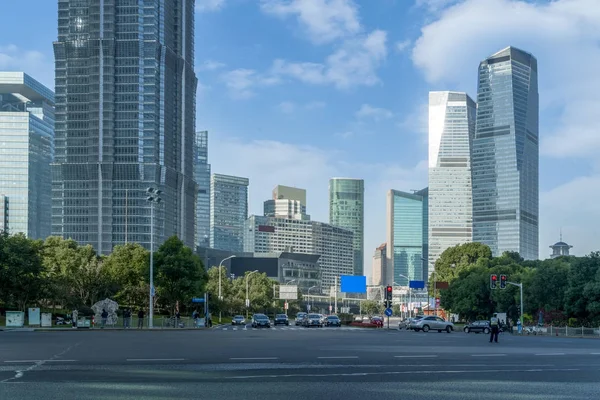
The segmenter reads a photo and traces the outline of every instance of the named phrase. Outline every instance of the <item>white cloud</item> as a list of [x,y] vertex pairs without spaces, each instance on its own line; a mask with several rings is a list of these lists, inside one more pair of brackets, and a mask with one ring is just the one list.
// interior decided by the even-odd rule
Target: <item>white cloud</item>
[[198,12],[212,12],[217,11],[223,8],[225,4],[225,0],[196,0],[196,4],[195,9]]
[[291,114],[299,109],[310,110],[314,110],[321,109],[326,107],[326,103],[319,101],[315,101],[309,102],[305,104],[297,104],[293,102],[289,101],[283,101],[276,106],[282,112],[287,114]]
[[226,65],[223,63],[213,60],[205,60],[198,68],[199,71],[212,71],[224,68]]
[[318,44],[329,43],[335,40],[355,35],[361,30],[357,6],[352,0],[262,0],[261,5],[263,12],[283,18],[295,16],[300,24],[306,32],[311,41]]
[[407,39],[406,40],[400,41],[396,43],[396,50],[401,53],[408,49],[411,45],[412,44],[411,40]]
[[17,71],[26,73],[49,88],[54,90],[54,64],[53,60],[46,58],[43,53],[33,50],[25,50],[20,48],[13,44],[9,44],[4,46],[0,45],[0,70],[9,71]]
[[[281,184],[307,189],[307,209],[313,220],[328,222],[328,181],[331,176],[347,176],[365,179],[365,270],[370,273],[371,257],[375,248],[386,240],[386,194],[389,189],[409,190],[426,186],[427,176],[427,164],[424,160],[413,167],[406,168],[393,164],[359,164],[351,162],[343,162],[344,154],[333,149],[322,149],[310,146],[296,145],[275,141],[245,141],[235,138],[217,135],[211,138],[211,149],[210,160],[214,172],[248,177],[250,181],[250,214],[262,214],[263,201],[268,199],[274,186]],[[235,164],[229,161],[233,153],[237,156]]]
[[582,156],[594,158],[600,148],[600,137],[597,126],[597,111],[600,107],[600,76],[597,71],[600,60],[600,8],[597,0],[557,0],[552,2],[534,3],[518,0],[465,0],[442,11],[437,20],[423,27],[421,36],[416,42],[412,55],[414,64],[423,70],[426,78],[432,84],[457,87],[474,91],[477,79],[476,70],[479,61],[508,45],[514,45],[532,53],[538,58],[541,114],[554,118],[547,131],[540,132],[541,153],[557,157]]
[[252,98],[255,94],[253,89],[257,87],[274,85],[279,83],[279,78],[272,76],[268,76],[262,75],[251,69],[236,69],[222,74],[221,78],[225,83],[232,98],[242,100]]
[[371,118],[376,121],[380,121],[380,120],[392,118],[394,114],[389,110],[384,108],[380,108],[374,107],[368,104],[363,104],[356,114],[357,118]]
[[415,7],[421,7],[425,8],[430,12],[434,13],[442,10],[451,5],[455,4],[462,0],[416,0]]
[[296,104],[292,102],[287,101],[283,101],[285,102],[281,102],[278,106],[278,109],[282,112],[288,114],[293,113],[296,109]]
[[346,140],[350,139],[356,136],[356,134],[352,131],[345,131],[343,132],[338,132],[333,135],[337,137]]

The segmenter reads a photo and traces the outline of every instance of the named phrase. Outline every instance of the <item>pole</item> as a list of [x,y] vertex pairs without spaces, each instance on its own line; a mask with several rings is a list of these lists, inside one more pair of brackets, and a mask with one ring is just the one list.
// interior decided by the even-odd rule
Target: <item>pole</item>
[[520,286],[520,316],[521,328],[523,328],[523,306],[523,285],[522,283],[518,286]]
[[150,258],[150,283],[149,306],[149,329],[153,329],[153,287],[154,289],[153,280],[153,253],[154,243],[153,239],[154,227],[154,202],[152,201],[150,202],[151,208],[151,223],[150,225],[151,231]]
[[248,279],[250,275],[249,273],[246,277],[246,319],[248,319],[249,315],[249,292]]
[[335,283],[334,290],[335,288],[334,299],[334,314],[337,314],[337,279],[338,279],[336,275],[335,277]]
[[125,244],[129,243],[128,242],[128,189],[125,189],[126,194],[125,199]]
[[409,310],[409,317],[412,317],[412,291],[410,287],[409,288],[409,306],[408,304]]

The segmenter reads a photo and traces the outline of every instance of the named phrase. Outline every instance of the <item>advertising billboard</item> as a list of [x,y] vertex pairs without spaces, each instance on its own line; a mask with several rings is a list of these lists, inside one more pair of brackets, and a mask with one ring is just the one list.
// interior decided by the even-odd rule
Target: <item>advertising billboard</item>
[[367,293],[366,282],[366,276],[340,276],[341,288],[340,292],[345,293]]

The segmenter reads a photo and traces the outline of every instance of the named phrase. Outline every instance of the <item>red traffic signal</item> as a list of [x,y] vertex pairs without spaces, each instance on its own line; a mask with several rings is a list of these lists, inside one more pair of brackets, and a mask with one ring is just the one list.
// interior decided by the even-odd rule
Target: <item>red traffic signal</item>
[[393,289],[392,286],[387,286],[387,292],[392,292]]
[[491,289],[495,289],[497,288],[497,284],[498,276],[496,274],[492,274],[490,277],[490,287]]
[[505,275],[501,275],[500,278],[500,287],[501,289],[505,289],[506,288],[507,280],[507,276]]
[[392,286],[387,286],[386,289],[386,300],[390,301],[392,300],[393,288]]

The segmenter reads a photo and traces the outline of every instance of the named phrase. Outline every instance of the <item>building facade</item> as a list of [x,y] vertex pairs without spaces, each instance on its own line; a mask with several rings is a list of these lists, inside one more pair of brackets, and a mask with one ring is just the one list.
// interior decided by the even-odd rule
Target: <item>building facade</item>
[[475,133],[476,104],[466,93],[442,91],[429,93],[429,206],[428,215],[429,269],[432,270],[437,259],[448,248],[460,244],[471,242],[473,238],[471,155],[473,138]]
[[518,252],[524,259],[538,259],[539,255],[539,120],[537,61],[532,55],[513,47],[508,47],[482,61],[479,67],[478,102],[475,137],[473,143],[472,166],[473,198],[473,241],[488,245],[495,257],[506,251]]
[[235,252],[239,252],[243,251],[244,243],[244,226],[245,222],[248,217],[248,191],[249,181],[247,178],[218,174],[211,175],[210,190],[210,231],[209,235],[210,243],[210,247],[217,249]]
[[410,280],[427,280],[428,275],[427,262],[427,254],[428,248],[427,241],[428,207],[427,200],[428,188],[411,193],[394,190],[388,191],[387,199],[387,267],[383,285],[391,285],[408,286]]
[[5,231],[10,234],[23,233],[28,237],[34,239],[44,239],[51,235],[51,176],[50,167],[54,154],[54,93],[49,89],[28,75],[22,72],[0,72],[0,231]]
[[[52,234],[74,239],[80,243],[93,245],[98,253],[108,254],[115,245],[127,242],[137,242],[149,248],[152,230],[155,243],[160,244],[169,236],[176,235],[188,246],[194,246],[195,230],[196,185],[193,179],[196,79],[194,71],[194,0],[155,1],[87,0],[58,0],[58,38],[54,45],[56,81],[56,123],[55,160],[52,166]],[[147,201],[145,192],[148,187],[162,190],[162,205],[157,206],[153,227],[150,215],[153,204]]]
[[277,217],[289,219],[309,220],[310,216],[306,214],[306,190],[279,185],[273,190],[273,198],[264,202],[264,216]]
[[201,131],[196,133],[196,138],[194,150],[194,179],[197,185],[196,208],[196,236],[195,240],[196,246],[208,247],[210,243],[210,196],[211,167],[208,161],[208,131]]
[[353,275],[364,275],[364,180],[360,179],[342,178],[331,178],[329,184],[329,224],[351,230],[354,236],[353,251],[354,252],[353,271]]
[[352,231],[324,223],[307,220],[301,220],[252,215],[246,222],[244,238],[244,251],[256,253],[271,253],[284,252],[320,255],[321,277],[320,290],[324,291],[335,285],[336,277],[343,275],[353,275],[353,235]]
[[384,284],[384,278],[386,273],[387,267],[387,245],[388,244],[384,243],[376,249],[373,256],[372,271],[371,284],[374,286],[380,286]]

